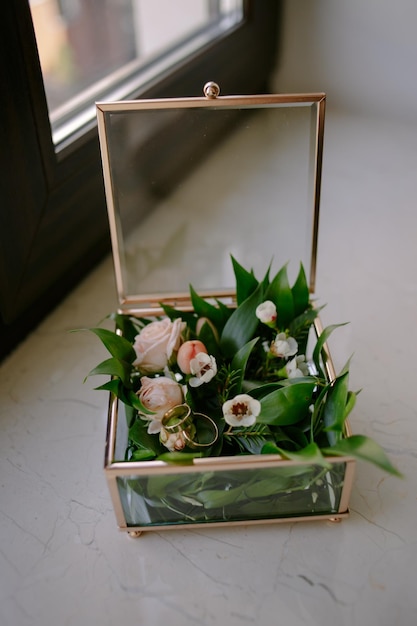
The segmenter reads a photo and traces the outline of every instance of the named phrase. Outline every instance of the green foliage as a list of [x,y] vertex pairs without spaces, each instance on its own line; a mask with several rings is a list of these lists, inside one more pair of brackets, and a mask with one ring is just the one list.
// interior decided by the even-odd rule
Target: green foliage
[[[111,355],[90,371],[88,375],[108,375],[111,379],[95,388],[110,392],[128,407],[129,441],[125,458],[138,462],[156,459],[168,463],[191,464],[197,457],[257,454],[277,454],[294,463],[276,478],[261,476],[257,484],[250,479],[242,483],[231,478],[230,489],[222,493],[208,472],[190,486],[177,477],[149,479],[146,490],[148,499],[159,498],[174,512],[186,502],[188,516],[194,517],[189,511],[228,507],[239,502],[242,511],[253,511],[256,498],[267,498],[281,492],[279,505],[285,509],[286,491],[291,488],[294,500],[301,498],[300,492],[332,468],[327,456],[351,457],[371,462],[390,474],[399,475],[377,443],[361,435],[346,436],[346,420],[355,405],[357,393],[349,389],[350,359],[333,381],[326,374],[327,340],[341,324],[328,325],[317,338],[311,354],[309,373],[302,369],[303,359],[289,363],[298,356],[306,355],[310,332],[320,309],[311,303],[307,279],[302,264],[293,286],[289,282],[286,264],[270,279],[270,266],[261,281],[231,257],[236,283],[236,307],[228,307],[223,302],[203,299],[191,285],[190,294],[193,311],[185,312],[163,303],[161,308],[170,320],[180,319],[187,325],[181,341],[198,338],[216,363],[216,371],[211,379],[194,387],[191,383],[195,375],[182,372],[173,352],[166,369],[150,376],[170,376],[186,389],[184,401],[189,404],[197,443],[207,442],[211,446],[195,452],[187,443],[183,451],[169,451],[161,443],[158,435],[148,433],[148,420],[152,420],[152,414],[138,398],[142,377],[133,364],[137,357],[133,346],[136,335],[153,320],[117,314],[112,315],[117,332],[99,328],[90,328]],[[246,405],[236,410],[228,424],[222,412],[222,403],[244,393],[249,406],[261,407],[252,426],[241,426],[238,420],[245,419]],[[281,352],[281,342],[273,342],[279,332],[288,340],[287,352]],[[218,438],[212,446],[213,428],[218,430]],[[274,304],[263,307],[258,311],[258,306],[268,300]],[[199,329],[197,337],[197,320],[207,319]],[[181,488],[181,498],[175,498],[172,493]],[[289,342],[296,342],[296,355]],[[295,368],[301,369],[291,379]],[[320,482],[314,488],[320,493]]]
[[261,412],[257,419],[258,422],[277,426],[292,425],[304,419],[313,400],[313,393],[317,383],[313,379],[312,381],[296,383],[280,388],[261,398]]
[[285,264],[272,280],[266,291],[264,300],[270,300],[276,304],[278,312],[278,325],[281,330],[286,329],[294,318],[295,316],[295,310],[293,292],[289,284],[287,272],[287,267]]
[[235,276],[236,286],[236,295],[237,305],[239,306],[255,291],[259,284],[252,271],[250,272],[248,271],[239,264],[236,259],[232,256],[231,258],[233,266]]
[[402,474],[392,465],[383,449],[372,439],[363,435],[353,435],[339,441],[333,446],[323,449],[323,453],[330,456],[348,456],[375,464],[383,470],[398,477],[402,477]]
[[221,335],[220,344],[223,354],[227,358],[231,358],[246,344],[253,339],[254,334],[259,323],[255,313],[257,307],[264,299],[262,286],[258,285],[254,292],[235,309],[227,321]]

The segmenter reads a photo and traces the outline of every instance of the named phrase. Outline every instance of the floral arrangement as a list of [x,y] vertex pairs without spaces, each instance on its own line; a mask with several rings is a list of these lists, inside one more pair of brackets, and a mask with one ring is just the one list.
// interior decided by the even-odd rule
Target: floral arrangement
[[270,268],[260,281],[231,257],[236,281],[236,306],[230,307],[221,301],[202,298],[190,287],[193,311],[183,311],[161,303],[165,316],[158,318],[139,318],[116,314],[109,316],[115,321],[116,331],[99,328],[89,329],[99,337],[111,355],[87,375],[110,375],[111,379],[96,389],[111,391],[122,401],[127,409],[129,432],[125,461],[148,461],[156,459],[185,464],[197,456],[222,456],[256,454],[278,454],[285,459],[310,462],[326,469],[328,456],[351,456],[371,462],[390,473],[399,475],[380,446],[370,438],[357,434],[348,436],[345,426],[347,417],[355,404],[357,393],[349,389],[349,361],[334,380],[329,380],[326,371],[326,343],[329,336],[340,324],[330,326],[312,340],[314,321],[319,311],[311,301],[304,269],[302,264],[294,284],[290,286],[286,265],[270,278]]

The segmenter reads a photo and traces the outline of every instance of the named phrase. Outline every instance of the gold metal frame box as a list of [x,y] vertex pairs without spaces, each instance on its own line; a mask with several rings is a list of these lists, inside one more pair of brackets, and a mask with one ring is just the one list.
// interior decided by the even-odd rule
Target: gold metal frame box
[[[232,307],[235,301],[230,264],[231,253],[244,265],[263,273],[267,264],[303,263],[309,278],[311,298],[315,289],[325,98],[324,94],[245,96],[221,96],[215,83],[206,85],[204,97],[97,103],[97,115],[120,315],[150,318],[163,315],[162,302],[188,311],[192,309],[188,286],[192,284],[202,297],[221,299]],[[190,463],[179,464],[156,460],[135,462],[124,460],[129,437],[127,408],[111,393],[105,456],[105,472],[119,527],[133,535],[143,531],[202,526],[265,523],[323,519],[338,520],[347,515],[355,464],[353,457],[330,457],[327,470],[313,462],[298,463],[274,454],[260,454],[196,458]],[[335,376],[327,344],[323,345],[325,368],[330,382]],[[317,337],[322,331],[319,318],[314,322]],[[205,498],[196,500],[192,493],[205,492]]]

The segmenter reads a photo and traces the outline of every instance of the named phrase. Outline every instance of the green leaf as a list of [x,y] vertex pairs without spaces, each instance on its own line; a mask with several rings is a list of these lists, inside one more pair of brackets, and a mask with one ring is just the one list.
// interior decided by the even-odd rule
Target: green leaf
[[325,328],[320,335],[317,340],[313,353],[312,357],[317,370],[322,378],[326,378],[326,377],[321,366],[320,357],[322,357],[323,361],[326,362],[326,358],[325,354],[322,354],[324,345],[327,340],[332,332],[337,328],[346,325],[346,323],[337,324],[331,325]]
[[356,403],[357,392],[349,391],[348,390],[347,403],[346,401],[345,414],[345,421],[346,419],[353,409]]
[[348,382],[349,372],[347,371],[338,377],[330,387],[328,391],[323,410],[323,419],[325,430],[329,435],[329,439],[331,444],[335,443],[342,438],[344,423],[346,415],[346,407],[348,396]]
[[203,343],[207,350],[208,354],[213,355],[217,360],[218,356],[219,348],[218,341],[213,331],[212,327],[209,323],[205,322],[202,326],[198,335],[198,339]]
[[261,454],[279,454],[280,456],[280,448],[274,442],[270,441],[269,441],[267,442],[266,442],[261,451]]
[[152,460],[156,458],[156,454],[151,450],[143,449],[137,449],[139,450],[134,450],[129,460],[130,461],[147,461]]
[[120,360],[116,358],[111,358],[102,362],[90,371],[86,378],[90,376],[97,375],[107,375],[114,376],[120,379],[127,388],[131,387],[130,375],[132,367],[131,367],[130,363]]
[[184,465],[188,465],[192,464],[194,459],[202,457],[202,453],[197,453],[175,452],[166,452],[159,455],[156,459],[169,463]]
[[233,357],[231,365],[231,369],[239,372],[239,377],[234,380],[234,384],[230,387],[229,394],[231,396],[241,393],[242,385],[248,360],[253,348],[259,339],[256,337],[243,346]]
[[123,388],[120,392],[119,396],[122,401],[129,406],[144,414],[153,414],[153,411],[151,411],[144,406],[134,391],[130,389]]
[[281,426],[294,424],[304,419],[312,402],[312,398],[316,383],[315,381],[303,381],[286,386],[276,390],[264,397],[260,399],[261,405],[261,410],[260,414],[257,418],[257,422]]
[[97,335],[112,356],[119,360],[131,363],[136,359],[136,354],[130,342],[124,337],[106,329],[98,328],[90,328],[88,330]]
[[263,290],[260,284],[257,288],[240,306],[238,306],[233,312],[224,326],[220,341],[220,346],[222,351],[225,356],[231,358],[247,343],[252,339],[259,323],[258,319],[255,312],[257,307],[263,300]]
[[136,336],[140,331],[143,326],[142,322],[127,315],[117,313],[113,313],[109,315],[109,319],[114,321],[117,329],[121,331],[124,338],[131,343],[133,343]]
[[321,450],[315,442],[311,442],[305,447],[299,450],[295,451],[289,451],[278,447],[279,452],[283,457],[291,460],[297,462],[307,462],[314,465],[319,465],[330,469],[332,464],[328,462],[323,455]]
[[285,330],[288,326],[294,317],[294,301],[292,291],[288,282],[287,267],[285,264],[272,280],[265,294],[265,300],[270,300],[275,303],[277,310],[277,322],[280,329]]
[[228,489],[229,490],[219,489],[200,491],[196,496],[197,499],[203,503],[206,509],[219,508],[238,502],[244,495],[245,484],[240,486]]
[[275,495],[280,492],[289,490],[293,482],[292,477],[285,475],[281,476],[277,471],[269,478],[262,478],[250,485],[245,490],[245,495],[250,498],[266,498]]
[[95,390],[101,390],[108,391],[112,393],[117,397],[120,398],[121,394],[120,393],[120,389],[119,389],[122,384],[121,380],[118,378],[115,378],[111,379],[105,383],[97,387],[95,387]]
[[247,393],[254,398],[259,400],[263,397],[280,388],[287,385],[286,379],[281,381],[273,382],[260,385],[258,381],[254,382],[252,385],[250,381],[244,381],[242,388],[246,394]]
[[302,264],[300,264],[299,272],[295,283],[292,288],[292,292],[294,307],[294,316],[299,316],[306,310],[309,305],[310,294],[304,268]]
[[260,454],[263,447],[266,442],[272,440],[271,432],[268,426],[264,424],[256,424],[251,427],[243,427],[233,428],[231,432],[224,435],[227,441],[231,442],[231,445],[236,444],[239,449],[243,452],[248,452],[252,454]]
[[165,303],[160,302],[160,306],[164,311],[166,315],[171,321],[177,319],[181,319],[186,323],[188,327],[194,330],[196,325],[197,319],[196,315],[192,312],[185,311],[179,310]]
[[235,258],[232,255],[231,258],[235,276],[236,288],[236,292],[237,304],[239,305],[245,300],[255,291],[259,284],[253,273],[248,271],[239,264]]
[[197,317],[206,317],[213,323],[216,328],[221,328],[223,323],[223,314],[221,310],[210,303],[200,296],[198,294],[190,284],[190,294],[193,307]]
[[152,450],[155,454],[159,454],[165,450],[166,450],[159,441],[159,438],[152,435],[147,432],[147,423],[139,418],[137,418],[130,427],[128,435],[129,441],[133,443],[137,448],[147,450]]
[[292,320],[289,326],[290,335],[296,338],[302,333],[309,329],[319,313],[320,309],[309,308],[299,315]]
[[372,463],[388,473],[400,477],[404,477],[391,463],[383,448],[372,439],[363,435],[353,435],[343,439],[333,446],[322,450],[323,454],[341,456],[349,456]]

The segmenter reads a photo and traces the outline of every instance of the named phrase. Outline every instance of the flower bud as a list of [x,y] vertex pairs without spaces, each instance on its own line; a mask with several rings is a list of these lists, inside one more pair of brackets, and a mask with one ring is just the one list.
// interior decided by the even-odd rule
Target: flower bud
[[201,341],[197,340],[190,340],[183,343],[180,347],[178,351],[177,358],[177,363],[179,367],[184,374],[191,374],[191,369],[190,364],[193,359],[200,353],[207,353],[207,349]]
[[256,315],[261,322],[273,327],[277,318],[277,312],[275,304],[271,301],[268,300],[261,303],[256,309]]

